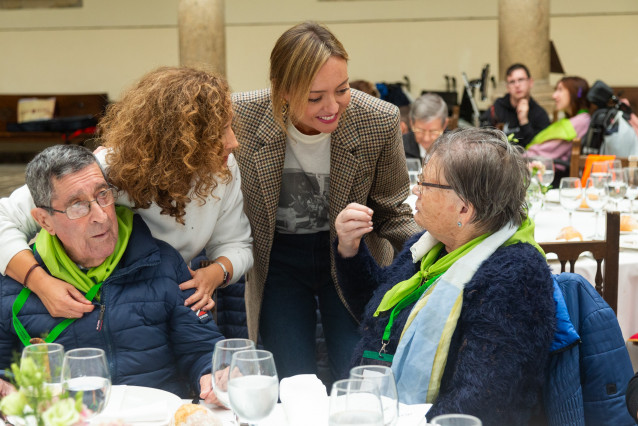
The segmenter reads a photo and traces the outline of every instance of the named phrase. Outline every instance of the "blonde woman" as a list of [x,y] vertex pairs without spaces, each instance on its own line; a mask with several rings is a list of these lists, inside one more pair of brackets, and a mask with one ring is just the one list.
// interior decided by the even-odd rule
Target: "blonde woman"
[[379,262],[387,263],[393,258],[393,249],[388,241],[398,248],[417,230],[409,205],[402,203],[409,194],[409,183],[401,141],[398,109],[390,104],[356,90],[349,90],[348,55],[343,46],[328,29],[314,22],[306,22],[294,26],[282,34],[272,50],[270,60],[270,89],[233,95],[237,137],[241,147],[236,153],[241,172],[246,212],[253,230],[255,267],[247,277],[246,302],[250,337],[254,339],[260,334],[265,347],[273,352],[280,377],[316,372],[315,349],[316,312],[318,302],[333,376],[340,376],[348,363],[354,346],[359,339],[357,330],[358,314],[345,301],[335,275],[331,243],[335,238],[334,217],[351,202],[366,204],[374,211],[370,225],[374,230],[366,240]]

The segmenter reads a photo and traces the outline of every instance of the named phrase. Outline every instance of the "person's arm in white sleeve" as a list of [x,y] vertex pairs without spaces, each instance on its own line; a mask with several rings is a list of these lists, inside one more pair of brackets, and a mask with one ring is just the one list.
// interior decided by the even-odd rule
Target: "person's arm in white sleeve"
[[[32,268],[37,262],[27,242],[39,232],[39,227],[31,215],[31,210],[35,207],[29,191],[26,185],[14,191],[10,197],[0,199],[0,238],[3,242],[0,246],[0,273],[9,276],[29,288],[38,295],[49,312],[54,317],[80,318],[84,313],[94,310],[93,305],[74,287],[67,283],[51,276],[41,267]],[[31,269],[27,283],[23,282]]]
[[[243,208],[243,199],[239,169],[233,156],[230,156],[228,162],[232,177],[220,202],[220,212],[212,234],[206,246],[206,254],[209,259],[223,264],[229,275],[228,285],[237,282],[253,264],[252,241],[250,226]],[[193,304],[190,309],[211,309],[213,305],[209,299],[216,288],[225,286],[224,279],[224,271],[220,265],[213,264],[192,272],[193,279],[179,286],[184,290],[190,288],[197,287],[197,291],[186,300],[187,305]]]

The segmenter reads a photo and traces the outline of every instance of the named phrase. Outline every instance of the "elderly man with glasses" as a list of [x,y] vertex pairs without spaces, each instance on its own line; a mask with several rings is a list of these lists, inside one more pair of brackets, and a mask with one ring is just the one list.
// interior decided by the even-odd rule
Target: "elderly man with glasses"
[[[92,153],[83,147],[68,145],[58,145],[44,150],[29,163],[26,172],[26,182],[36,207],[30,212],[42,228],[32,247],[36,260],[23,279],[24,286],[8,276],[0,277],[0,369],[8,368],[14,352],[33,343],[54,342],[62,344],[66,350],[83,347],[101,348],[107,353],[112,383],[155,387],[187,398],[193,391],[200,394],[200,383],[205,396],[210,388],[210,361],[215,343],[223,338],[209,312],[194,312],[183,304],[192,290],[181,292],[179,284],[189,279],[190,273],[180,254],[166,243],[153,238],[144,222],[128,208],[114,205],[116,189],[109,185],[103,172]],[[38,297],[28,289],[29,274],[41,267],[52,275],[72,284],[93,304],[94,309],[79,319],[52,318]]]
[[530,95],[534,82],[527,67],[519,62],[510,66],[506,71],[506,79],[507,95],[497,99],[494,103],[483,115],[481,121],[483,126],[492,126],[503,125],[503,131],[510,139],[514,143],[523,147],[530,143],[534,136],[550,124],[548,114]]
[[448,124],[448,109],[446,103],[440,96],[430,93],[426,93],[415,100],[411,105],[409,114],[411,131],[403,135],[403,141],[406,158],[414,158],[418,159],[422,162],[427,155],[427,151],[436,140],[445,130]]

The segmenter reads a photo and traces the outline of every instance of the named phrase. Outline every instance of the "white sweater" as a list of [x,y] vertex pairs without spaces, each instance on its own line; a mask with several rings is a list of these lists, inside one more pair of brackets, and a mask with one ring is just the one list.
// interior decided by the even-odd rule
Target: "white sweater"
[[[202,205],[198,200],[194,200],[186,205],[185,225],[181,225],[168,215],[160,215],[160,208],[154,203],[149,208],[136,210],[148,226],[153,236],[168,243],[178,250],[187,264],[205,248],[208,259],[215,259],[220,256],[228,257],[233,266],[233,277],[231,282],[236,282],[253,265],[251,229],[243,208],[243,197],[240,187],[240,172],[233,154],[228,157],[228,166],[233,178],[226,184],[219,182],[213,193],[206,198],[206,203]],[[29,250],[28,241],[38,233],[39,227],[29,212],[35,207],[28,188],[24,185],[13,192],[9,197],[0,199],[0,273],[5,274],[7,264],[20,251]],[[132,203],[126,193],[121,193],[117,200],[117,204],[132,207]],[[103,150],[95,156],[104,167],[107,150]]]

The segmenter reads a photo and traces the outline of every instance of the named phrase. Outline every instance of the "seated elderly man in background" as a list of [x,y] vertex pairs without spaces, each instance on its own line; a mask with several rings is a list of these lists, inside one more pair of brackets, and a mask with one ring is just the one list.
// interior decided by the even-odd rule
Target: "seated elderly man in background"
[[534,225],[527,216],[524,199],[531,175],[519,148],[510,144],[499,130],[471,128],[443,134],[428,151],[429,158],[413,191],[417,195],[415,221],[427,231],[411,238],[389,267],[383,269],[376,263],[362,237],[372,230],[373,212],[367,207],[352,203],[338,215],[335,222],[338,238],[335,262],[339,281],[354,313],[362,316],[360,328],[362,339],[355,349],[353,363],[391,363],[397,382],[399,400],[404,403],[433,403],[427,418],[446,413],[464,413],[478,416],[485,426],[534,424],[534,416],[539,414],[550,346],[556,326],[553,281],[542,250],[534,240]]
[[422,162],[426,155],[427,151],[434,142],[445,130],[448,124],[448,110],[447,105],[441,97],[435,94],[430,93],[426,93],[415,100],[410,107],[410,125],[411,131],[403,135],[403,142],[406,158],[414,158],[418,159]]
[[[210,362],[215,343],[223,338],[211,316],[205,312],[195,313],[183,304],[193,290],[182,292],[178,285],[190,278],[189,270],[178,252],[167,244],[152,237],[143,220],[127,208],[114,205],[116,189],[110,186],[92,153],[81,146],[58,145],[44,150],[29,163],[26,170],[26,182],[36,206],[31,213],[43,229],[36,238],[33,250],[37,261],[24,279],[25,287],[7,276],[0,277],[0,368],[9,368],[13,354],[42,337],[47,342],[61,343],[66,350],[83,347],[94,347],[104,349],[108,358],[112,383],[155,387],[187,398],[190,389],[199,392],[200,383],[205,395],[210,387]],[[97,308],[74,321],[52,318],[38,297],[28,289],[28,274],[38,267],[44,268],[52,275],[72,284],[92,301]]]

